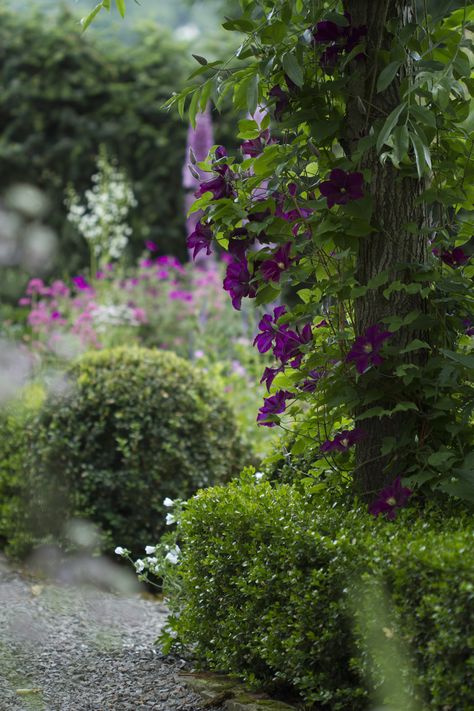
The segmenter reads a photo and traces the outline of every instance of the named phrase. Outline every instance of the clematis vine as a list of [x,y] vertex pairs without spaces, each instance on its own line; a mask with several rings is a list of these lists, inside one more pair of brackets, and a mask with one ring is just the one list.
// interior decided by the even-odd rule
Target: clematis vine
[[413,492],[408,487],[402,487],[401,478],[398,476],[391,485],[387,486],[380,492],[378,498],[369,505],[369,512],[376,517],[384,513],[388,520],[394,520],[396,516],[396,510],[405,506]]

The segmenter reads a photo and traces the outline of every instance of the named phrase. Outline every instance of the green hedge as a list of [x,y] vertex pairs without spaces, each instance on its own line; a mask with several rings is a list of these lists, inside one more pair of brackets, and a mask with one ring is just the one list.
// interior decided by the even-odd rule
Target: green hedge
[[395,523],[372,518],[363,507],[352,509],[342,498],[316,497],[284,483],[273,488],[265,481],[255,482],[248,472],[241,481],[201,492],[186,504],[179,528],[182,557],[171,576],[182,592],[170,598],[177,614],[170,623],[180,643],[191,650],[206,668],[240,674],[251,681],[296,690],[311,708],[356,710],[369,708],[371,703],[393,702],[392,708],[455,710],[474,708],[474,563],[472,518],[443,520],[439,514],[403,512]]
[[59,267],[71,271],[87,264],[87,246],[66,222],[64,202],[66,185],[71,182],[79,193],[89,188],[100,143],[104,144],[130,178],[139,205],[130,219],[134,230],[135,253],[142,250],[144,237],[159,243],[161,252],[185,256],[183,195],[181,186],[187,127],[176,112],[163,111],[161,107],[173,92],[178,90],[188,72],[185,56],[191,54],[157,25],[150,23],[141,30],[133,47],[93,34],[81,34],[78,18],[65,11],[50,17],[38,13],[19,16],[0,8],[0,158],[1,162],[0,193],[13,182],[30,182],[44,190],[51,202],[50,225],[56,229],[60,237]]
[[35,415],[17,421],[22,433],[14,433],[0,446],[0,450],[22,443],[21,457],[15,456],[7,469],[16,486],[16,516],[9,516],[3,527],[11,552],[23,555],[27,546],[45,541],[61,541],[65,522],[71,518],[88,519],[100,526],[103,536],[103,548],[111,552],[117,544],[138,552],[155,540],[164,528],[166,509],[163,505],[164,498],[188,497],[199,488],[229,479],[239,471],[244,456],[232,413],[218,390],[209,381],[204,373],[172,353],[138,348],[117,348],[84,355],[70,370],[70,387],[60,394],[49,395]]

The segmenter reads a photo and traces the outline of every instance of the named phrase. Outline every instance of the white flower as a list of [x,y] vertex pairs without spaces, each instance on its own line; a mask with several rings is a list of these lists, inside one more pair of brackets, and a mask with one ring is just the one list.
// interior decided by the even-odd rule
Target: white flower
[[176,545],[174,548],[169,550],[165,557],[165,560],[173,564],[173,565],[177,564],[179,556],[181,552],[179,546]]
[[119,556],[123,556],[125,553],[125,549],[122,547],[119,546],[115,548],[115,554]]
[[256,472],[254,475],[254,477],[257,482],[263,478],[264,477],[264,473],[262,472]]
[[174,505],[174,501],[171,498],[167,497],[166,497],[163,502],[163,505],[166,507],[170,507]]
[[159,560],[155,557],[154,556],[150,557],[147,557],[147,563],[151,565],[155,565],[158,561]]
[[152,555],[155,551],[156,546],[146,546],[145,549],[146,554],[148,555]]
[[138,573],[142,572],[144,570],[145,566],[144,560],[138,559],[135,561],[135,568]]
[[166,516],[166,525],[171,525],[175,523],[175,516],[172,514],[168,513]]

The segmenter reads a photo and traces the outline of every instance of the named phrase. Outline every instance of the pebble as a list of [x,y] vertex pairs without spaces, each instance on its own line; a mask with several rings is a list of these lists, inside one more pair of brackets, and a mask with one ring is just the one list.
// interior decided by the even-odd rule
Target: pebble
[[4,560],[0,560],[0,711],[200,711],[202,700],[183,685],[178,674],[188,664],[183,660],[165,657],[155,642],[166,621],[168,612],[164,605],[132,594],[120,594],[88,586],[70,585],[33,580],[8,568]]

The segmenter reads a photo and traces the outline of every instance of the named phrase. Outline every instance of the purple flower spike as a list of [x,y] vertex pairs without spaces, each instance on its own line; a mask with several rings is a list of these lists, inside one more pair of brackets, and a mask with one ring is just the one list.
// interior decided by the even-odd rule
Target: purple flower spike
[[367,435],[362,429],[356,428],[353,431],[345,430],[336,435],[333,440],[328,440],[321,445],[320,450],[323,453],[338,451],[343,452],[347,451],[352,446],[365,437]]
[[368,506],[368,512],[377,517],[378,515],[385,514],[388,520],[394,520],[396,516],[396,509],[406,506],[409,499],[413,492],[408,488],[402,486],[400,477],[398,476],[391,485],[384,488],[380,493],[378,498]]
[[350,173],[338,168],[334,168],[329,175],[329,180],[320,183],[319,188],[320,192],[327,200],[327,204],[328,208],[332,208],[335,204],[344,205],[354,200],[360,199],[364,196],[363,185],[363,175],[359,172]]
[[198,221],[194,230],[187,238],[186,242],[188,249],[193,250],[193,258],[195,260],[200,251],[205,250],[208,257],[211,253],[212,232],[210,226]]
[[223,283],[223,289],[230,292],[233,308],[240,311],[242,298],[247,297],[254,298],[256,293],[255,289],[250,283],[251,278],[246,259],[232,261],[228,264],[225,277]]
[[361,374],[365,372],[371,365],[378,366],[383,362],[383,358],[379,354],[384,342],[394,334],[388,331],[382,331],[380,325],[376,324],[367,329],[365,334],[357,337],[353,345],[346,358],[347,362],[354,362],[357,372]]
[[257,418],[257,423],[262,426],[273,427],[275,426],[276,422],[272,421],[267,418],[278,415],[284,412],[286,408],[286,402],[288,399],[295,398],[293,394],[287,391],[281,390],[271,396],[264,399],[264,404],[260,409]]
[[265,281],[269,281],[280,282],[280,275],[290,266],[294,259],[290,258],[291,243],[286,243],[275,252],[272,258],[264,261],[260,266],[260,270]]
[[258,350],[262,354],[266,353],[272,346],[277,333],[276,323],[280,317],[286,313],[286,306],[279,306],[274,309],[273,317],[269,314],[265,314],[259,322],[258,327],[261,331],[255,338],[253,344],[257,346]]

